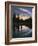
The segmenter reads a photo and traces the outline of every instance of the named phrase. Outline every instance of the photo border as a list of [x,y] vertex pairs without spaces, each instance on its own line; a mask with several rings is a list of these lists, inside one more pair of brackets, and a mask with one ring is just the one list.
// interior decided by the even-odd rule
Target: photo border
[[[35,3],[31,3],[19,2],[14,2],[9,1],[5,2],[5,44],[9,45],[10,44],[17,44],[28,43],[32,43],[37,42],[37,4]],[[20,41],[16,42],[9,42],[9,6],[10,4],[14,4],[25,5],[31,5],[35,6],[35,40],[31,41],[22,41],[18,42]]]

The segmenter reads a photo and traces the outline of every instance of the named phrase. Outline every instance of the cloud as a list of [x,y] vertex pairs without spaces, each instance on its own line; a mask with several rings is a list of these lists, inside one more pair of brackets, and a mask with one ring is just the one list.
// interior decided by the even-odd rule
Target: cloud
[[31,15],[32,14],[29,10],[22,8],[17,8],[20,10],[26,12]]

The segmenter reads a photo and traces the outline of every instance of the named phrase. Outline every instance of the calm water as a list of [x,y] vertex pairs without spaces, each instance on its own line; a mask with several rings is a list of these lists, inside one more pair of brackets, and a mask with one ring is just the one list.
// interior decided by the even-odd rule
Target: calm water
[[30,29],[30,28],[26,26],[22,26],[22,30],[20,25],[19,28],[19,32],[17,28],[15,28],[15,32],[13,32],[13,37],[15,38],[19,38],[28,37],[32,37],[32,29]]

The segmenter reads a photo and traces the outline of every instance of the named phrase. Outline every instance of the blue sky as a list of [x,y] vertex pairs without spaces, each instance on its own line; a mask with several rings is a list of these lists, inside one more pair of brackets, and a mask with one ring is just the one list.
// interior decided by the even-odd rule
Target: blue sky
[[30,14],[31,17],[32,13],[32,7],[25,7],[21,6],[23,7],[19,6],[14,6],[16,7],[12,7],[12,12],[15,12],[17,14],[25,13],[26,14]]
[[20,6],[16,7],[16,9],[19,8],[27,9],[28,10],[32,13],[32,7],[18,7]]

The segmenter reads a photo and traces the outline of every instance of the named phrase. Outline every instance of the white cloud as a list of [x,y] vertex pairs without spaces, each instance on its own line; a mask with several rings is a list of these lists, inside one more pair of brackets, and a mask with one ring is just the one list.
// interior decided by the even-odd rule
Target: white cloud
[[31,12],[29,10],[21,8],[19,8],[20,10],[26,12],[31,15]]

